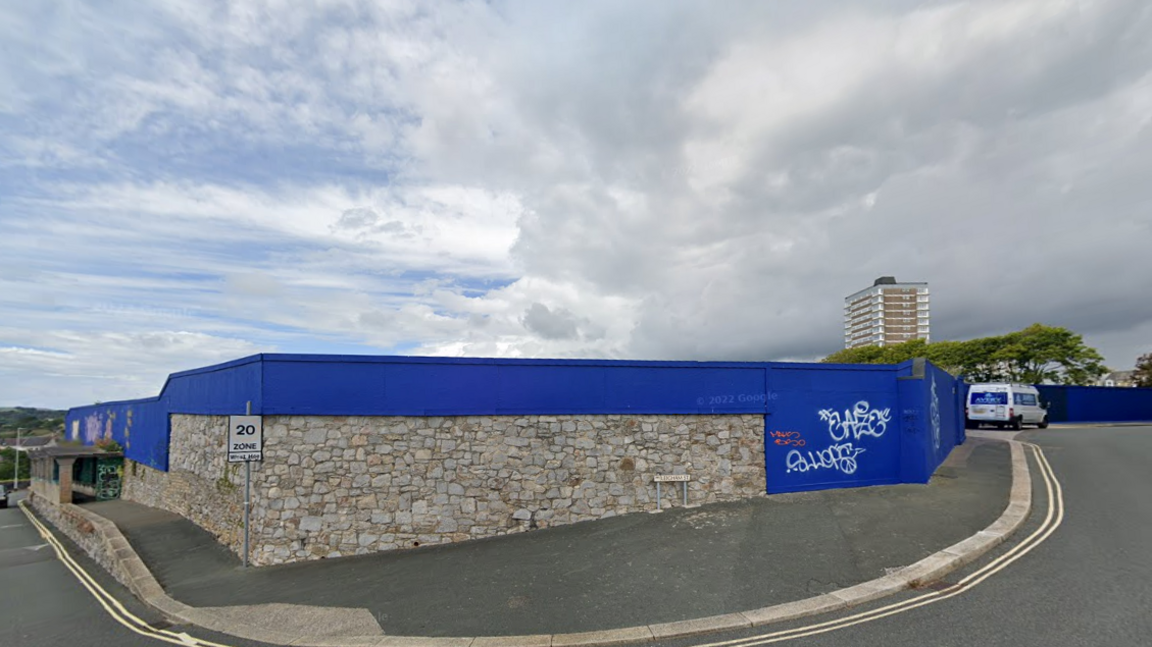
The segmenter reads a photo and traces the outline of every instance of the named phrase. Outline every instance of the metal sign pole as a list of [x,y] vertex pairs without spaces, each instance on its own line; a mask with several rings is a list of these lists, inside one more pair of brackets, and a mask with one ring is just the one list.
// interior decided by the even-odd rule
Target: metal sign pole
[[17,442],[14,451],[15,465],[13,475],[13,484],[12,488],[15,493],[19,488],[19,477],[20,455],[20,451],[22,447],[22,442],[21,435],[24,428],[17,427]]
[[246,569],[249,565],[249,533],[250,511],[250,469],[251,461],[245,461],[245,491],[244,514],[244,566]]
[[[662,506],[662,490],[661,486],[663,482],[680,482],[682,489],[682,498],[684,507],[688,505],[688,492],[687,485],[689,480],[691,480],[691,476],[686,474],[672,475],[664,475],[658,474],[653,477],[653,481],[656,483],[657,505],[657,511],[660,511]],[[674,489],[671,495],[673,501],[676,499]]]
[[[244,535],[243,552],[244,554],[243,565],[246,569],[249,565],[249,535],[250,513],[250,470],[251,460],[245,460],[245,482],[244,505]],[[251,415],[251,400],[246,403],[246,415]]]

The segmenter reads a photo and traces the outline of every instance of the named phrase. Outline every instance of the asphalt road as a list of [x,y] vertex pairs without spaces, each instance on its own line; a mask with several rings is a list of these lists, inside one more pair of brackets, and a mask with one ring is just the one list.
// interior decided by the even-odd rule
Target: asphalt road
[[[1033,550],[977,586],[944,601],[823,634],[773,642],[816,647],[986,646],[1009,645],[1014,647],[1139,646],[1152,644],[1152,426],[1099,428],[1056,428],[1023,432],[1016,439],[1040,445],[1062,487],[1065,518],[1059,527]],[[703,645],[818,623],[920,596],[930,591],[909,592],[845,613],[784,625],[661,643],[665,646]],[[945,579],[950,584],[1019,544],[1041,525],[1049,505],[1036,463],[1033,458],[1034,508],[1026,526],[992,555]],[[762,640],[749,640],[730,647],[770,644]]]
[[[13,495],[10,508],[0,510],[0,645],[7,647],[155,647],[167,643],[133,632],[115,620],[80,583],[56,556],[52,547],[46,543],[16,504],[18,497]],[[157,614],[146,609],[125,589],[79,551],[74,544],[57,534],[64,542],[73,558],[100,586],[114,595],[130,612],[156,627],[175,632],[188,632],[198,637],[237,647],[252,647],[260,644],[189,627],[171,627]]]
[[[792,644],[826,647],[954,645],[1121,646],[1152,645],[1152,469],[1152,426],[1105,428],[1056,428],[1022,433],[1018,439],[1037,443],[1043,450],[1063,490],[1064,517],[1061,525],[1042,543],[974,588],[939,602],[825,633],[786,640]],[[0,510],[0,644],[7,646],[154,645],[158,642],[129,632],[108,615],[52,554],[18,509]],[[913,591],[835,616],[823,616],[795,623],[659,643],[665,647],[700,646],[736,639],[730,647],[749,647],[767,642],[753,637],[794,627],[824,622],[904,600],[918,599],[932,591]],[[1057,507],[1047,496],[1036,459],[1030,456],[1034,479],[1034,511],[1025,527],[993,555],[947,578],[950,584],[1023,543],[1036,530],[1043,530],[1046,512]],[[134,612],[151,621],[159,621],[133,602],[130,595],[85,559],[79,561]],[[256,644],[195,629],[175,628],[228,645],[246,646]]]
[[237,558],[201,528],[173,514],[119,500],[88,504],[85,508],[115,522],[167,592],[177,600],[196,607],[250,605],[270,602],[368,610],[387,634],[417,636],[495,636],[585,632],[718,615],[799,600],[883,576],[887,570],[912,563],[984,529],[1001,514],[1011,483],[1010,451],[1003,442],[974,440],[956,453],[954,465],[940,469],[930,486],[904,485],[786,494],[694,508],[672,507],[659,514],[633,514],[471,542],[254,569],[241,569]]

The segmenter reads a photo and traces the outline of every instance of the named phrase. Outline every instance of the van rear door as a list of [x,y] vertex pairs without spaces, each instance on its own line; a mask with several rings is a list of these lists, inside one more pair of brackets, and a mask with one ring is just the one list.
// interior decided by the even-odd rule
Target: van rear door
[[1008,421],[1009,395],[1006,387],[973,386],[969,392],[968,407],[968,419],[979,421]]

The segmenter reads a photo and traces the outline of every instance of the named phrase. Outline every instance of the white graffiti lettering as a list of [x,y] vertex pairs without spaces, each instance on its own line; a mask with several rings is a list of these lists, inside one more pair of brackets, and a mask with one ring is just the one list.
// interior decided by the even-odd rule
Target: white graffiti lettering
[[832,444],[823,450],[807,452],[806,456],[798,450],[794,449],[789,452],[786,457],[786,464],[787,472],[797,471],[802,473],[816,469],[833,469],[849,475],[855,473],[858,467],[856,457],[865,452],[864,448],[856,448],[850,443]]
[[891,419],[890,409],[886,408],[881,410],[871,408],[868,402],[863,400],[856,403],[852,409],[846,409],[842,418],[840,412],[829,409],[820,410],[818,414],[822,420],[828,423],[829,434],[834,441],[843,441],[848,439],[859,440],[862,436],[881,437],[885,433],[888,423]]
[[941,419],[938,394],[935,380],[933,375],[931,382],[930,424],[932,428],[934,451],[939,451],[941,444]]

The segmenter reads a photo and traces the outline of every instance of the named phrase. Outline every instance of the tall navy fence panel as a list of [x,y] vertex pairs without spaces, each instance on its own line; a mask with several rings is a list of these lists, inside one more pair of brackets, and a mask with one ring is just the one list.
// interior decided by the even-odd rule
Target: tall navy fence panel
[[169,429],[167,404],[160,398],[141,399],[72,408],[67,414],[65,421],[66,434],[69,440],[79,441],[89,445],[102,441],[114,441],[122,447],[127,458],[166,472],[168,465]]
[[765,464],[768,492],[778,492],[926,481],[954,445],[964,440],[955,379],[921,360],[895,366],[774,363],[668,362],[281,355],[260,355],[172,375],[157,398],[79,407],[68,412],[68,423],[78,439],[90,443],[107,436],[121,443],[129,458],[166,471],[170,414],[228,415],[244,413],[248,404],[256,415],[415,416],[473,415],[670,414],[749,414],[765,416]]
[[768,492],[772,493],[902,483],[925,483],[954,447],[964,441],[962,410],[959,406],[959,384],[951,375],[921,360],[894,366],[874,366],[866,373],[835,365],[790,368],[777,364],[770,372],[770,400],[777,408],[766,416],[765,460]]
[[262,405],[263,363],[260,356],[254,356],[218,365],[171,374],[163,389],[161,397],[168,403],[171,413],[187,413],[209,415],[228,415],[243,414],[250,401],[253,413],[261,412]]
[[911,375],[901,377],[899,387],[901,394],[901,420],[903,447],[901,482],[927,482],[935,470],[948,456],[952,448],[965,442],[963,402],[965,391],[963,384],[944,371],[925,361],[921,369],[918,365]]
[[268,356],[264,363],[263,413],[314,415],[469,415],[659,413],[764,413],[765,366],[752,364],[514,360],[469,360],[430,358],[365,358],[290,356]]
[[866,372],[828,367],[773,368],[770,373],[771,398],[777,409],[766,417],[765,457],[768,492],[773,493],[896,483],[899,477],[900,439],[896,385],[897,367],[888,366]]
[[1045,385],[1037,385],[1042,401],[1049,404],[1049,418],[1051,422],[1139,422],[1152,421],[1152,389],[1140,388]]

